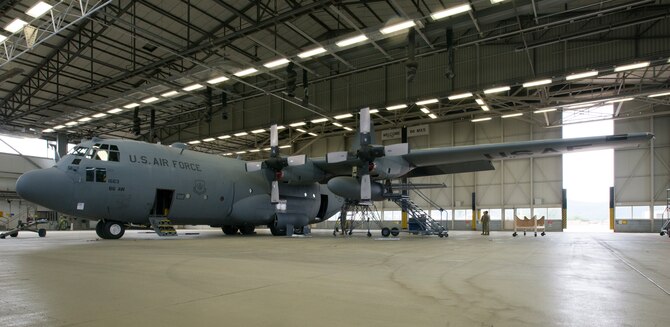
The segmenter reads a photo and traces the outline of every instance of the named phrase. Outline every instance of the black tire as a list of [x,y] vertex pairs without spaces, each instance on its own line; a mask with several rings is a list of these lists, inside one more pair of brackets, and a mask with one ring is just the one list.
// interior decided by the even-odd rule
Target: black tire
[[238,227],[241,234],[246,235],[251,235],[255,234],[255,226],[253,225],[243,225]]
[[381,233],[383,237],[387,237],[389,236],[391,232],[389,228],[385,227],[383,229],[382,227]]
[[393,227],[392,229],[391,227],[391,235],[395,237],[396,236],[398,236],[400,231],[399,230],[397,227]]
[[117,221],[106,221],[103,228],[104,239],[118,239],[122,237],[124,235],[125,231],[125,224]]
[[665,234],[664,230],[663,232],[662,230],[660,233],[660,236],[664,236]]
[[445,236],[441,233],[437,235],[441,238],[442,238]]
[[237,226],[229,225],[224,225],[223,227],[222,225],[222,230],[225,235],[236,235],[238,231],[238,227]]
[[106,238],[104,232],[103,233],[104,227],[104,221],[100,219],[96,225],[96,233],[100,238],[104,239]]
[[446,233],[445,232],[444,237],[448,237],[449,235],[450,234]]
[[45,237],[47,232],[46,229],[42,229],[44,228],[40,229],[39,228],[38,233],[39,237]]
[[518,235],[515,231],[512,235],[514,236],[512,237],[516,237]]
[[18,231],[15,232],[10,234],[10,236],[14,238],[18,236]]
[[543,232],[542,231],[541,236],[545,236],[546,234],[547,233]]
[[372,235],[372,233],[368,231],[367,233],[367,237],[371,237]]
[[535,231],[534,236],[535,237],[537,237],[537,233]]
[[268,226],[273,236],[286,236],[286,228],[280,228],[275,225],[276,224],[270,224],[272,225]]

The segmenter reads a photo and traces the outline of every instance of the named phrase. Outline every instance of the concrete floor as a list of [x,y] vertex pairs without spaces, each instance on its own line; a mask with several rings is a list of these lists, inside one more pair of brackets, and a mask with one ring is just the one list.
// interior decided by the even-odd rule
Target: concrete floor
[[129,231],[122,240],[97,240],[94,232],[50,232],[42,240],[33,233],[21,233],[18,238],[0,240],[0,326],[374,326],[667,326],[670,297],[670,267],[667,262],[670,239],[656,234],[621,234],[551,233],[544,237],[513,237],[507,232],[495,232],[488,238],[473,232],[452,232],[448,238],[401,235],[399,240],[378,240],[361,235],[334,238],[328,231],[317,232],[310,238],[271,237],[265,229],[255,236],[224,236],[217,230],[206,230],[195,236],[184,236],[168,239],[138,231]]

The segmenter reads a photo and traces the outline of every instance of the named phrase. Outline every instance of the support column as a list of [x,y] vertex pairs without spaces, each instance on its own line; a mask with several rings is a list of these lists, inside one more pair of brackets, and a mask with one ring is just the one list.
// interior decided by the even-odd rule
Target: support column
[[477,217],[476,206],[476,193],[474,192],[472,192],[472,203],[471,207],[472,211],[472,222],[471,227],[473,231],[476,230]]
[[57,158],[61,158],[67,154],[67,146],[68,142],[67,135],[63,133],[58,133],[57,136],[57,142],[56,146]]
[[561,212],[562,216],[562,228],[565,229],[567,228],[567,191],[566,189],[562,189],[562,208]]
[[[408,229],[408,215],[406,206],[403,201],[401,216],[401,229],[406,230]],[[408,141],[407,131],[407,127],[403,126],[401,129],[401,143],[407,143]],[[404,188],[401,192],[402,196],[405,197],[409,195],[408,193],[408,189]],[[401,179],[401,183],[407,186],[408,180],[406,177]]]
[[609,198],[609,220],[610,230],[614,230],[615,219],[614,202],[614,197],[615,199],[614,192],[614,187],[610,187]]

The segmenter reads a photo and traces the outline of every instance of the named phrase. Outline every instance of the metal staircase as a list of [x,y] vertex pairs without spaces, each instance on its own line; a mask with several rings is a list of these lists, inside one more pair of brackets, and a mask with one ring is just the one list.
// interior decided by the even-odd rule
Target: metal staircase
[[666,189],[666,207],[662,217],[663,221],[662,227],[660,233],[661,236],[663,236],[667,233],[670,238],[670,188]]
[[395,227],[391,229],[383,226],[382,220],[375,205],[373,204],[361,204],[356,201],[346,201],[341,210],[340,215],[333,231],[333,236],[336,236],[338,232],[342,235],[352,235],[353,231],[367,224],[367,236],[370,237],[372,236],[370,229],[372,223],[376,224],[382,231],[382,236],[387,237],[390,235],[396,236],[399,234],[399,230]]
[[[437,221],[432,218],[427,212],[422,209],[414,202],[408,196],[404,196],[399,194],[391,194],[384,196],[395,203],[406,211],[410,217],[409,222],[409,233],[428,235],[437,235],[440,237],[448,237],[448,232],[447,228]],[[425,201],[440,209],[438,210],[445,211],[441,207],[434,202],[417,188],[413,188],[416,194]]]

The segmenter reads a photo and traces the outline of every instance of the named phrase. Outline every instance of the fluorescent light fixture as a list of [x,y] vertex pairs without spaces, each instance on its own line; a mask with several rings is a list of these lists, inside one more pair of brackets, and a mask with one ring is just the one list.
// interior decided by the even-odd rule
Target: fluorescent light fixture
[[491,4],[501,3],[502,2],[506,0],[490,0]]
[[605,102],[605,104],[611,104],[616,103],[630,101],[635,99],[632,97],[628,97],[630,98],[625,98],[610,100]]
[[306,122],[298,122],[294,123],[288,125],[291,127],[297,127],[306,125]]
[[265,66],[267,68],[272,68],[277,67],[282,65],[287,64],[290,62],[289,60],[285,58],[281,58],[273,61],[268,62],[262,65]]
[[107,116],[107,114],[103,113],[98,113],[91,116],[94,118],[101,118]]
[[318,118],[320,119],[315,119],[310,122],[312,123],[320,123],[325,122],[329,120],[328,118]]
[[112,109],[108,111],[107,112],[107,113],[114,114],[118,113],[124,110],[120,109],[121,108],[115,108],[113,109]]
[[641,63],[637,63],[620,66],[615,67],[614,72],[618,72],[635,69],[642,68],[649,66],[650,62],[639,62]]
[[226,156],[230,156],[234,153],[230,152],[229,153],[225,153],[222,155]]
[[199,144],[202,142],[199,140],[196,140],[188,142],[188,144]]
[[197,83],[192,85],[184,87],[182,90],[187,91],[191,91],[205,87],[202,85]]
[[171,97],[176,95],[180,92],[174,90],[172,91],[171,91],[161,94],[162,97]]
[[335,116],[333,117],[338,120],[354,117],[353,116],[351,113],[346,113],[348,114],[343,114]]
[[485,104],[484,100],[483,100],[479,98],[478,98],[474,100],[476,101],[476,103],[480,105],[485,105]]
[[239,137],[248,135],[248,133],[246,132],[238,132],[240,133],[235,133],[234,136]]
[[406,108],[408,106],[405,104],[398,104],[400,105],[395,105],[387,107],[385,108],[390,111],[395,110]]
[[539,80],[523,83],[523,87],[526,88],[527,88],[544,85],[549,84],[553,81],[550,79],[541,79],[543,80]]
[[436,98],[432,98],[434,99],[429,99],[416,102],[415,104],[418,105],[426,105],[436,103],[437,103],[440,101]]
[[430,110],[424,107],[420,108],[420,109],[423,113],[428,114],[430,113]]
[[232,137],[229,135],[221,135],[223,136],[219,136],[218,139],[227,139]]
[[238,151],[234,153],[238,154],[244,154],[247,152],[245,151]]
[[416,25],[416,24],[413,20],[409,20],[407,21],[406,21],[391,25],[387,27],[381,29],[380,32],[383,34],[389,34],[406,29],[410,28]]
[[151,97],[141,100],[141,102],[146,103],[150,103],[155,102],[159,100],[159,98],[155,97]]
[[271,148],[269,147],[265,148],[263,148],[263,151],[271,151]]
[[292,146],[290,145],[283,145],[278,147],[281,149],[288,148],[289,148]]
[[52,6],[42,1],[40,1],[32,7],[25,12],[28,15],[32,17],[37,18],[41,16],[51,9],[53,7]]
[[542,109],[534,111],[534,113],[539,114],[539,113],[543,113],[552,112],[558,110],[555,108],[544,108],[546,109]]
[[438,117],[434,114],[432,113],[428,115],[431,119],[435,119]]
[[205,142],[210,142],[215,141],[215,138],[207,138],[202,140]]
[[21,30],[24,26],[28,24],[28,23],[18,18],[17,18],[3,28],[11,33],[15,33]]
[[216,77],[207,81],[208,84],[212,84],[212,85],[220,83],[230,79],[226,76],[218,76],[220,77]]
[[124,106],[123,107],[127,109],[135,108],[136,107],[140,106],[140,104],[138,103],[132,103],[128,104]]
[[348,131],[353,131],[353,129],[349,127],[344,126],[343,128]]
[[483,90],[484,94],[490,94],[504,92],[511,90],[509,86],[500,86],[502,87],[497,87],[489,89]]
[[448,97],[449,100],[454,100],[466,98],[474,96],[471,94],[473,93],[467,92],[466,93],[456,94]]
[[367,40],[368,38],[365,34],[361,34],[356,36],[345,39],[336,43],[337,47],[344,47],[358,43],[362,42]]
[[235,76],[239,77],[243,77],[257,72],[258,70],[252,67],[238,72],[234,74]]
[[300,128],[296,128],[297,131],[302,133],[306,133],[306,130]]
[[65,125],[56,125],[58,126],[54,126],[53,129],[56,130],[60,129],[65,128]]
[[471,122],[477,122],[488,121],[492,119],[491,117],[483,117],[485,118],[472,119]]
[[318,137],[318,134],[310,132],[309,134],[308,132],[308,135],[316,137],[317,135]]
[[652,98],[657,97],[666,96],[670,95],[670,92],[665,92],[663,93],[659,93],[648,95],[648,97]]
[[280,126],[277,126],[277,130],[282,130],[286,128],[286,127],[282,125],[278,125]]
[[326,49],[322,47],[321,47],[313,49],[309,50],[308,50],[298,54],[298,57],[303,58],[307,58],[326,52]]
[[588,77],[597,76],[599,72],[594,70],[594,71],[583,72],[581,73],[577,73],[566,76],[566,80],[573,80],[580,79]]
[[0,43],[4,42],[7,38],[6,36],[0,34]]
[[485,111],[489,111],[490,109],[488,106],[484,105],[480,107],[482,108],[481,109]]
[[575,109],[591,107],[598,105],[598,103],[596,102],[588,102],[586,103],[580,103],[569,105],[564,106],[564,108],[571,109]]
[[78,119],[78,122],[86,122],[92,120],[92,118],[90,117],[84,117],[80,119]]
[[262,133],[266,131],[263,129],[258,129],[256,130],[255,130],[250,131],[254,134]]
[[374,114],[379,112],[379,110],[377,109],[370,109],[369,112],[370,114]]
[[343,125],[337,122],[333,122],[332,125],[334,125],[338,127],[342,127]]
[[65,123],[66,126],[73,126],[78,124],[78,122],[74,121],[69,122]]
[[50,133],[54,132],[54,129],[53,129],[49,128],[51,129],[46,129],[41,132],[43,133]]
[[461,4],[463,5],[458,5],[444,10],[429,14],[433,20],[437,20],[441,19],[461,13],[469,11],[471,11],[471,7],[470,4]]
[[248,151],[251,153],[261,152],[260,151],[260,149],[252,149]]
[[509,114],[501,116],[503,118],[507,118],[518,117],[523,115],[523,113],[516,113],[512,114]]

